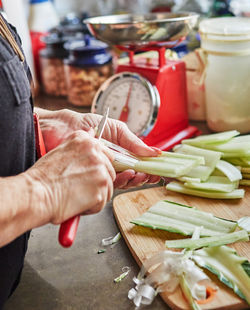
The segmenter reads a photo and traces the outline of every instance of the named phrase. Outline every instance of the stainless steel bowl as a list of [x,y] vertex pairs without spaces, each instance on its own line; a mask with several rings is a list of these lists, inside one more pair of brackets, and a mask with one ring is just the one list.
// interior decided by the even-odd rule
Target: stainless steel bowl
[[198,14],[190,12],[185,12],[181,13],[155,13],[143,15],[134,15],[130,14],[122,15],[113,15],[96,17],[85,19],[84,21],[92,35],[101,40],[112,45],[125,45],[143,46],[153,44],[157,44],[160,42],[166,42],[179,40],[181,38],[186,36],[195,25],[198,18]]

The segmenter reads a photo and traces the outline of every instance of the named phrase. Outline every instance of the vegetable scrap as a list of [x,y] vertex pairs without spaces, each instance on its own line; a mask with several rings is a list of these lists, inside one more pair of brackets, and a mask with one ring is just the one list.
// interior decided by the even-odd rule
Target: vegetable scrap
[[131,267],[126,266],[122,268],[122,274],[115,278],[114,281],[116,283],[118,283],[122,281],[129,273],[131,269],[129,268]]
[[207,135],[203,135],[190,139],[182,140],[181,144],[174,147],[174,153],[197,156],[195,155],[203,156],[206,162],[195,167],[187,173],[176,179],[179,181],[174,181],[167,184],[166,189],[172,191],[178,192],[189,195],[208,198],[219,199],[239,199],[244,197],[245,189],[239,189],[238,186],[250,186],[250,135],[242,135],[235,130]]
[[101,254],[106,252],[106,249],[102,249],[98,250],[97,254]]
[[113,237],[110,237],[102,239],[101,245],[104,246],[114,245],[115,244],[120,240],[121,236],[120,232],[118,233]]

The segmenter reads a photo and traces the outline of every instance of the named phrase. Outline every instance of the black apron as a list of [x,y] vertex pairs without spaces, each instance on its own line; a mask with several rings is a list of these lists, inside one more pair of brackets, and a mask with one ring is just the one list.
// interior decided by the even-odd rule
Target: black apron
[[[26,63],[22,63],[8,42],[0,35],[0,177],[13,176],[18,174],[26,170],[33,165],[36,159],[35,141],[33,119],[33,108],[30,87],[30,72]],[[19,282],[24,261],[24,257],[27,249],[27,244],[29,236],[29,231],[0,249],[0,310],[2,309],[4,304],[8,298],[13,292]],[[17,35],[14,27],[8,26],[19,45],[21,45],[20,39]]]

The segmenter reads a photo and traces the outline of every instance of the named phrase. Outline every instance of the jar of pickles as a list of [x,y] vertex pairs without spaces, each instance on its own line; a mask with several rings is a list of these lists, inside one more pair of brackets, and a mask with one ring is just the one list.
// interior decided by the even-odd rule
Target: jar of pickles
[[64,49],[64,44],[67,39],[60,33],[54,32],[56,33],[51,33],[47,36],[42,39],[45,43],[46,47],[40,51],[39,55],[41,71],[41,76],[44,92],[50,95],[57,96],[67,96],[67,90],[65,77],[64,70],[64,60],[68,55],[67,49]]
[[64,60],[64,65],[66,77],[68,93],[68,99],[71,104],[78,106],[91,106],[94,97],[98,89],[107,78],[111,76],[113,72],[112,63],[112,57],[106,44],[102,42],[89,37],[86,35],[84,40],[77,40],[65,43],[65,47],[69,52],[69,57]]

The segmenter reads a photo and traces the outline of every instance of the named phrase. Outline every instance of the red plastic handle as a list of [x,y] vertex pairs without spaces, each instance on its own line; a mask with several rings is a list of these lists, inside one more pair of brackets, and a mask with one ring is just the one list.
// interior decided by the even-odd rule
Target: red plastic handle
[[59,243],[64,247],[70,247],[73,243],[75,239],[76,234],[80,218],[80,216],[77,216],[73,217],[64,222],[60,225],[59,236],[58,235]]

